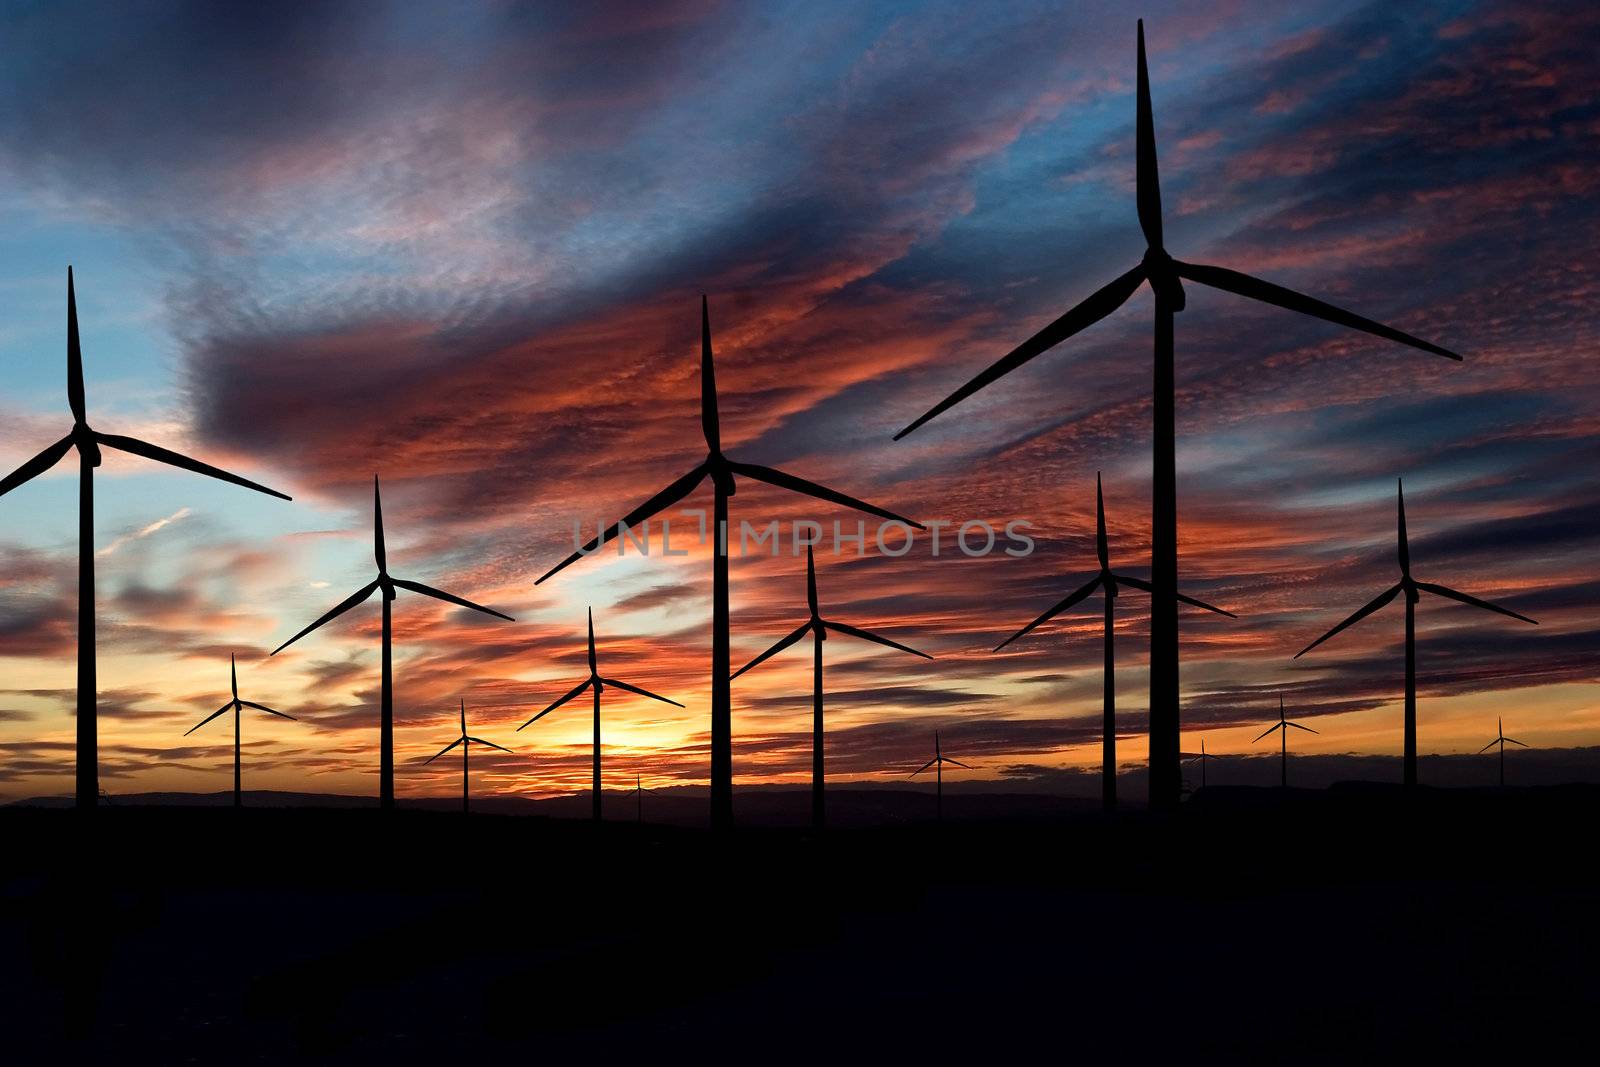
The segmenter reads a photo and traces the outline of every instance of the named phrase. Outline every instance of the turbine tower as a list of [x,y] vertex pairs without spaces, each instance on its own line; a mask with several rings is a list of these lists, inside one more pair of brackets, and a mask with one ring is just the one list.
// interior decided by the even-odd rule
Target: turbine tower
[[101,792],[97,780],[98,760],[94,540],[94,469],[102,463],[102,446],[235,484],[288,501],[291,497],[253,481],[140,439],[98,432],[87,424],[85,381],[76,311],[73,272],[69,265],[67,303],[67,390],[69,407],[74,419],[71,431],[0,481],[0,497],[51,468],[75,447],[79,458],[79,557],[75,804],[82,811],[96,808]]
[[234,714],[234,808],[242,808],[240,723],[242,708],[247,707],[292,721],[297,721],[292,717],[261,704],[243,700],[239,697],[235,659],[230,654],[231,699],[215,712],[185,732],[183,736],[187,736],[231,709]]
[[1286,719],[1283,704],[1283,699],[1280,693],[1280,720],[1275,724],[1256,738],[1253,743],[1258,742],[1276,731],[1281,731],[1281,786],[1287,788],[1287,744],[1288,728],[1293,728],[1315,734],[1320,732]]
[[808,544],[807,591],[809,618],[793,631],[735,673],[736,678],[792,645],[809,633],[813,640],[813,772],[812,811],[814,829],[821,831],[825,824],[824,781],[823,674],[822,648],[831,631],[872,642],[927,659],[933,658],[925,653],[866,630],[820,616],[813,551]]
[[701,342],[701,427],[708,453],[705,459],[546,572],[535,584],[546,580],[617,536],[621,528],[632,528],[684,499],[709,477],[713,488],[713,606],[712,615],[710,820],[713,829],[724,829],[732,825],[731,666],[730,662],[728,540],[728,502],[736,490],[736,477],[743,477],[921,529],[922,524],[777,469],[735,461],[722,451],[707,300],[703,295]]
[[1503,720],[1497,717],[1497,738],[1489,743],[1479,750],[1479,755],[1498,744],[1499,748],[1499,786],[1504,789],[1505,781],[1505,745],[1509,743],[1521,747],[1529,747],[1518,740],[1506,737],[1503,732]]
[[388,572],[378,477],[374,476],[374,559],[377,569],[377,577],[272,651],[274,656],[306,635],[365,601],[376,591],[382,590],[380,746],[380,807],[385,810],[394,809],[393,737],[392,604],[400,588],[509,621],[514,621],[510,616],[416,581],[392,577]]
[[446,754],[458,745],[462,747],[463,757],[462,810],[464,815],[469,813],[469,754],[470,744],[474,743],[511,754],[511,750],[479,738],[468,735],[466,723],[463,698],[461,702],[460,714],[461,732],[459,738],[423,763],[426,765]]
[[[1151,583],[1130,576],[1114,574],[1110,568],[1105,516],[1100,478],[1097,472],[1097,553],[1101,568],[1094,578],[996,647],[997,652],[1052,618],[1085,599],[1098,589],[1102,591],[1104,600],[1103,745],[1102,797],[1104,810],[1110,811],[1116,809],[1116,753],[1114,656],[1114,605],[1121,584],[1149,593],[1154,592]],[[1237,618],[1232,613],[1178,593],[1178,601],[1231,618]]]
[[931,767],[936,769],[936,821],[942,822],[942,768],[944,764],[949,764],[966,769],[971,769],[968,765],[947,757],[943,757],[940,745],[939,735],[936,730],[935,737],[935,757],[916,771],[912,772],[909,777],[916,777]]
[[1165,249],[1153,122],[1141,19],[1138,33],[1136,141],[1137,216],[1148,246],[1142,261],[1086,298],[896,434],[897,440],[996,380],[1111,314],[1131,297],[1143,282],[1149,282],[1155,298],[1151,571],[1152,595],[1150,685],[1150,799],[1153,807],[1170,809],[1178,803],[1181,784],[1179,765],[1179,648],[1177,624],[1177,542],[1174,359],[1174,315],[1185,308],[1184,280],[1294,311],[1452,359],[1462,357],[1427,341],[1315,299],[1237,271],[1174,260]]
[[1406,787],[1415,787],[1417,783],[1415,653],[1415,609],[1422,591],[1536,625],[1535,620],[1500,606],[1468,595],[1441,585],[1418,581],[1411,575],[1411,563],[1403,496],[1403,483],[1397,482],[1398,504],[1398,557],[1401,575],[1399,581],[1297,654],[1297,659],[1345,629],[1385,606],[1403,591],[1406,598],[1405,647],[1404,744],[1403,779]]
[[601,708],[601,695],[608,686],[682,708],[682,704],[639,687],[599,674],[591,607],[589,611],[588,632],[588,650],[589,676],[586,680],[518,727],[520,731],[579,695],[586,689],[592,688],[593,706],[593,774],[592,819],[597,822],[602,819]]

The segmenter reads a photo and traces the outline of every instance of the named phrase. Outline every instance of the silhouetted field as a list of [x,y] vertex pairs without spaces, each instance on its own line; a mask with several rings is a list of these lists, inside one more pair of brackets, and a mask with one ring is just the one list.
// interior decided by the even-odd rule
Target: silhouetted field
[[1066,805],[1035,819],[834,829],[820,839],[803,828],[763,828],[716,836],[698,829],[420,810],[113,807],[88,820],[72,810],[1,808],[0,992],[22,1060],[122,1062],[437,1061],[445,1057],[684,1056],[755,1059],[969,1051],[995,1062],[1036,1050],[1060,1057],[1327,1060],[1425,1039],[1433,1056],[1505,1046],[1523,1052],[1585,1025],[1600,992],[1599,890],[1591,873],[1600,791],[1590,788],[1431,792],[1372,787],[1321,792],[1210,789],[1172,816],[1076,814]]

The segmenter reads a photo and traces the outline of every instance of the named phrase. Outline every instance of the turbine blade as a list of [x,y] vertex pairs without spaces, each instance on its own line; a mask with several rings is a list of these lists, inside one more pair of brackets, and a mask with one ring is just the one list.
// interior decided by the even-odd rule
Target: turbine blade
[[938,760],[937,756],[935,759],[929,761],[916,771],[912,772],[908,777],[914,777],[927,770],[928,768],[933,766]]
[[1514,618],[1535,625],[1539,625],[1535,620],[1490,602],[1479,599],[1438,584],[1417,582],[1417,587],[1440,596]]
[[867,630],[847,624],[826,620],[825,625],[830,629],[835,630],[860,639],[872,642],[923,658],[931,660],[932,656],[909,646],[900,643]]
[[890,520],[904,523],[918,530],[926,529],[921,523],[823,486],[769,467],[729,461],[728,468],[734,472],[780,488],[807,495]]
[[1138,23],[1136,140],[1137,212],[1141,228],[1150,247],[1159,249],[1163,247],[1163,240],[1159,181],[1142,19]]
[[702,294],[701,410],[703,434],[709,450],[713,453],[720,453],[720,437],[718,401],[715,383],[714,366],[707,298]]
[[385,571],[387,560],[379,481],[378,476],[374,474],[374,559],[379,571]]
[[683,708],[685,705],[637,686],[611,678],[602,678],[603,684],[678,707]]
[[456,605],[467,608],[511,622],[516,621],[503,613],[415,581],[402,579],[392,579],[394,585]]
[[1174,267],[1181,277],[1221,290],[1278,306],[1438,355],[1456,361],[1462,361],[1460,355],[1430,342],[1316,299],[1243,273],[1219,267],[1174,261]]
[[293,500],[290,496],[250,480],[162,447],[127,436],[96,433],[95,437],[99,443],[125,452],[234,484],[285,500]]
[[580,684],[534,716],[517,729],[521,730],[579,695],[593,683],[593,676]]
[[511,750],[477,737],[469,736],[465,740],[484,746],[498,750],[510,754],[516,754]]
[[292,721],[298,721],[293,717],[261,704],[246,700],[240,700],[239,703],[244,706]]
[[1510,743],[1521,747],[1530,747],[1521,741],[1510,738],[1505,738],[1503,739],[1506,743]]
[[942,761],[965,769],[972,769],[971,767],[952,758],[942,757]]
[[1345,629],[1388,604],[1401,590],[1401,585],[1397,583],[1312,643],[1292,658],[1297,659]]
[[1024,636],[1040,625],[1085,599],[1102,583],[1103,575],[1097,574],[1094,578],[997,646],[994,651],[999,651],[1014,641]]
[[1481,754],[1491,748],[1502,742],[1501,739],[1497,738],[1479,749],[1476,754]]
[[587,617],[587,649],[588,661],[592,675],[597,672],[597,656],[592,615],[592,607],[589,607]]
[[49,470],[65,455],[73,444],[71,434],[49,446],[0,481],[0,496],[4,495],[16,487]]
[[378,588],[379,580],[375,579],[366,585],[275,649],[271,654],[275,655],[304,636],[364,601]]
[[1252,743],[1258,742],[1277,730],[1285,724],[1281,721],[1274,724],[1268,729],[1256,737]]
[[809,620],[778,641],[772,646],[734,673],[730,678],[737,678],[773,656],[793,645],[812,629],[812,622]]
[[807,595],[810,612],[814,617],[818,612],[818,599],[813,547],[809,543],[807,547],[808,569],[807,574],[808,590]]
[[1284,725],[1315,734],[1320,733],[1314,729],[1304,726],[1296,722],[1288,721]]
[[1097,502],[1097,528],[1096,543],[1097,555],[1103,571],[1109,570],[1108,542],[1100,472],[1097,472],[1096,488]]
[[68,336],[67,340],[68,382],[68,393],[69,405],[76,421],[80,423],[86,420],[86,408],[85,387],[75,297],[73,270],[69,264],[68,273]]
[[534,583],[540,584],[568,566],[616,537],[619,525],[634,526],[684,498],[698,486],[708,473],[707,464],[701,463],[624,516],[619,522],[602,529],[597,537],[553,567]]
[[[1178,601],[1230,618],[1238,618],[1235,614],[1207,603],[1180,593],[1174,594]],[[1141,579],[1120,575],[1113,575],[1114,580],[1121,584],[1128,584],[1148,593],[1154,593],[1154,588],[1152,584]]]
[[238,700],[237,684],[236,661],[234,655],[230,654],[230,675],[231,691],[235,700]]
[[229,710],[233,707],[233,701],[230,700],[215,712],[208,716],[185,732],[183,736],[187,736],[221,715]]
[[424,765],[429,764],[440,757],[446,754],[463,743],[466,739],[464,738],[458,738],[432,757],[425,761]]
[[1398,521],[1398,550],[1400,566],[1403,574],[1409,575],[1410,560],[1409,543],[1403,496],[1403,481],[1397,479]]
[[1123,304],[1145,279],[1142,263],[1101,288],[990,366],[894,436],[894,440],[900,440],[924,424],[1018,367],[1104,318]]

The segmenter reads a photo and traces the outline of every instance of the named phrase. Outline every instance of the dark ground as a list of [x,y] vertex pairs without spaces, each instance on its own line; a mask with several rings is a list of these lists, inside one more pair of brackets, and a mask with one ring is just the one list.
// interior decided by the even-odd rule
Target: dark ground
[[1431,792],[1412,798],[1377,788],[1280,795],[1274,790],[1207,790],[1172,818],[1055,813],[1051,818],[839,829],[820,839],[794,828],[749,829],[718,838],[700,830],[428,811],[110,807],[85,818],[69,810],[0,808],[0,1000],[6,1062],[387,1062],[634,1057],[763,1060],[971,1055],[999,1063],[1041,1052],[1059,1060],[1387,1061],[1419,1042],[1429,1056],[1531,1055],[1570,1034],[1589,1044],[1600,993],[1600,886],[1594,873],[1600,792],[1589,788]]

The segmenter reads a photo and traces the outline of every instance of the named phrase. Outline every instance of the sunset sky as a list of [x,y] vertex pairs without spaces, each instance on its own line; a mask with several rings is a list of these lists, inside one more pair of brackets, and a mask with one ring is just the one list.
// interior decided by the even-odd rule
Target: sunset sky
[[[101,776],[110,792],[230,788],[231,734],[225,720],[181,736],[227,698],[229,652],[238,653],[241,694],[301,720],[246,719],[245,787],[376,793],[378,599],[269,660],[266,653],[371,577],[371,477],[382,476],[391,570],[513,614],[510,625],[404,593],[396,604],[397,791],[411,796],[459,789],[459,763],[421,763],[455,736],[461,698],[475,733],[516,752],[473,754],[477,791],[546,796],[588,787],[590,718],[583,700],[513,731],[584,677],[584,611],[594,609],[604,672],[684,702],[686,709],[607,694],[607,784],[702,784],[708,771],[710,562],[691,513],[673,520],[674,556],[603,553],[534,586],[573,546],[573,524],[613,520],[704,457],[697,415],[699,294],[709,294],[726,449],[923,520],[1032,523],[1032,556],[932,554],[925,536],[904,557],[832,552],[831,527],[862,516],[744,483],[732,503],[734,521],[815,520],[828,530],[817,562],[823,612],[928,650],[932,663],[843,639],[827,645],[831,776],[886,783],[929,758],[935,728],[976,777],[1019,781],[1100,760],[1100,599],[994,655],[991,648],[1093,574],[1094,476],[1103,471],[1115,567],[1148,570],[1151,298],[1144,289],[1118,314],[897,443],[894,431],[1143,254],[1133,201],[1134,16],[1146,20],[1169,249],[1297,287],[1464,353],[1460,365],[1192,285],[1177,324],[1180,563],[1185,590],[1242,617],[1182,616],[1184,747],[1246,753],[1286,699],[1303,753],[1398,753],[1404,610],[1400,601],[1298,662],[1294,653],[1395,581],[1395,483],[1405,479],[1415,573],[1537,617],[1538,628],[1434,599],[1418,608],[1421,752],[1469,752],[1505,731],[1541,748],[1599,744],[1600,407],[1594,250],[1600,243],[1600,10],[1581,5],[1430,0],[1422,3],[730,3],[684,0],[629,4],[400,3],[7,5],[0,28],[0,466],[7,472],[65,433],[65,272],[74,264],[92,424],[184,450],[294,495],[291,504],[110,452],[97,482]],[[71,791],[77,532],[74,461],[0,499],[0,799]],[[809,781],[811,657],[802,645],[734,683],[735,784]],[[733,560],[734,663],[742,664],[805,619],[804,556]],[[1121,755],[1142,764],[1147,693],[1144,598],[1118,601]]]

